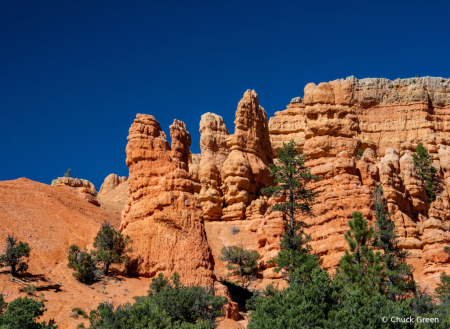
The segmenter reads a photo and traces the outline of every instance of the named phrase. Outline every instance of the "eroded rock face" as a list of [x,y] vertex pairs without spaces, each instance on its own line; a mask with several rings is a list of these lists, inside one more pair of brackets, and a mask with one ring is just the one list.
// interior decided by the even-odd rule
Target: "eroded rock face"
[[176,120],[170,127],[172,148],[169,144],[158,122],[150,115],[138,114],[130,128],[126,152],[127,156],[126,163],[130,171],[129,179],[128,200],[123,213],[121,230],[133,240],[133,254],[132,263],[139,274],[151,277],[162,271],[168,277],[174,272],[182,273],[181,279],[186,284],[212,285],[213,281],[211,250],[207,242],[203,224],[203,216],[201,207],[194,195],[194,188],[188,168],[190,137],[183,122]]
[[258,96],[255,91],[247,90],[239,103],[236,113],[235,128],[235,134],[229,136],[226,141],[228,147],[231,151],[223,165],[221,173],[223,183],[224,199],[226,206],[223,210],[222,220],[231,220],[244,219],[246,207],[257,197],[261,188],[267,186],[271,181],[269,174],[268,164],[273,163],[273,155],[268,130],[267,115],[265,111],[259,104]]
[[[348,222],[353,211],[361,211],[368,220],[373,221],[370,191],[381,182],[388,207],[398,230],[400,246],[412,252],[409,261],[416,267],[415,276],[419,282],[427,282],[433,285],[439,280],[439,274],[444,270],[450,272],[448,267],[449,257],[443,253],[443,246],[449,242],[448,223],[450,162],[449,139],[450,80],[428,77],[390,81],[386,79],[358,79],[352,77],[318,85],[308,84],[304,91],[304,99],[294,98],[285,111],[278,112],[270,120],[269,127],[274,150],[282,148],[282,143],[294,139],[307,156],[307,163],[313,174],[323,176],[320,181],[311,183],[310,187],[319,193],[314,207],[314,217],[303,219],[309,223],[313,249],[320,255],[326,268],[332,268],[337,265],[343,251],[347,246],[342,234],[348,229]],[[422,143],[432,156],[442,181],[436,201],[428,207],[423,184],[415,171],[411,154],[415,151],[418,143]],[[363,156],[358,160],[355,155],[358,149],[364,150]]]
[[120,177],[115,174],[109,174],[105,179],[102,185],[98,194],[99,198],[100,197],[115,189],[118,185],[126,181],[127,177],[124,176]]

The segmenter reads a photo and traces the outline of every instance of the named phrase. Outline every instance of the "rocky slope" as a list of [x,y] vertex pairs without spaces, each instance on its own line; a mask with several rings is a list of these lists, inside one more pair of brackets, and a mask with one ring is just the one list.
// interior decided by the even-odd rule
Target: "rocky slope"
[[[4,250],[6,234],[13,234],[21,241],[28,243],[32,249],[29,264],[29,274],[25,277],[31,284],[39,286],[51,283],[62,283],[61,290],[49,289],[36,292],[34,298],[44,293],[44,300],[47,310],[41,320],[54,318],[60,329],[74,329],[80,321],[89,324],[85,319],[81,318],[76,319],[70,316],[72,308],[79,307],[88,312],[102,302],[114,299],[115,303],[133,302],[132,296],[145,295],[151,280],[144,278],[134,278],[123,276],[117,268],[113,269],[114,276],[90,286],[79,283],[72,275],[72,271],[67,266],[67,249],[72,244],[76,244],[82,248],[90,248],[102,222],[106,220],[111,222],[117,229],[120,224],[120,215],[114,210],[100,202],[100,206],[95,206],[78,196],[74,188],[66,186],[50,186],[22,178],[12,181],[0,181],[0,250]],[[0,272],[0,290],[5,286],[12,294],[7,301],[26,295],[19,291],[20,284],[10,282],[10,275],[3,268]]]

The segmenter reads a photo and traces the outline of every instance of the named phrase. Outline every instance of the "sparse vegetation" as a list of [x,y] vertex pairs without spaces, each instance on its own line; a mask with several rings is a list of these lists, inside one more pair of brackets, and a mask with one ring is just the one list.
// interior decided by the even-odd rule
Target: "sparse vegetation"
[[257,262],[260,256],[258,252],[254,250],[246,250],[241,246],[231,246],[225,247],[221,250],[222,255],[219,259],[227,262],[226,268],[230,271],[229,275],[235,275],[239,276],[241,283],[244,288],[248,287],[256,276],[259,269]]
[[66,173],[65,173],[63,177],[73,177],[69,174],[71,173],[71,169],[69,168]]
[[29,295],[33,295],[37,290],[36,286],[31,284],[27,284],[26,286],[21,289],[21,291],[27,293]]
[[19,273],[22,274],[28,269],[28,259],[30,255],[31,249],[28,244],[17,240],[17,238],[12,235],[8,234],[6,240],[6,245],[4,253],[0,255],[0,267],[9,266],[11,269],[11,274],[16,277]]
[[237,226],[232,226],[231,229],[231,234],[234,235],[238,234],[240,232],[240,228]]
[[72,311],[73,312],[71,316],[75,318],[79,318],[77,317],[82,316],[84,318],[88,318],[88,316],[86,312],[80,308],[73,308]]
[[358,149],[357,152],[357,156],[356,156],[358,160],[362,158],[363,154],[363,151],[360,149]]

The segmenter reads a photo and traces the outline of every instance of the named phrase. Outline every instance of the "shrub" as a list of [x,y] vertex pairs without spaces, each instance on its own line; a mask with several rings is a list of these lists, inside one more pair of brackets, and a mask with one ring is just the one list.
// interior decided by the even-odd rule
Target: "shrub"
[[97,281],[101,276],[101,271],[97,269],[96,264],[96,260],[92,252],[90,254],[86,251],[81,251],[78,246],[72,244],[69,248],[69,252],[68,261],[69,259],[68,267],[74,270],[73,276],[77,278],[80,282],[87,283],[91,283]]
[[66,173],[65,173],[63,177],[73,177],[69,174],[71,173],[71,169],[69,168]]
[[28,295],[32,295],[33,294],[37,291],[36,286],[29,284],[26,285],[26,286],[21,289],[21,291],[27,293]]
[[356,155],[357,159],[361,159],[363,155],[363,151],[360,149],[358,149],[357,152],[357,157]]
[[240,232],[240,228],[237,226],[232,226],[231,229],[231,234],[234,235],[239,233]]
[[109,222],[104,222],[100,230],[94,240],[94,247],[98,249],[95,251],[96,259],[104,264],[104,269],[103,274],[108,276],[110,265],[120,263],[128,263],[129,259],[126,255],[127,252],[131,252],[132,249],[126,247],[132,242],[128,236],[124,237],[121,232],[116,231],[113,227]]
[[91,324],[91,328],[100,329],[110,329],[114,328],[129,329],[139,328],[172,329],[178,328],[189,329],[207,329],[216,327],[215,319],[224,313],[220,310],[227,301],[226,297],[215,296],[212,289],[208,290],[200,286],[186,287],[181,284],[177,273],[173,273],[172,282],[160,275],[156,278],[152,280],[148,296],[136,297],[133,305],[128,303],[115,308],[111,303],[103,303],[98,306],[96,310],[91,311],[89,319]]
[[237,246],[231,246],[227,247],[223,247],[221,251],[222,255],[219,259],[228,263],[226,266],[230,271],[229,275],[238,275],[242,283],[242,287],[248,287],[252,281],[259,269],[257,262],[260,256],[258,252],[254,250],[246,250],[241,247]]
[[11,302],[6,310],[0,318],[0,326],[4,326],[9,329],[55,329],[58,327],[54,325],[54,320],[50,320],[48,326],[45,321],[39,323],[35,322],[37,318],[43,315],[46,310],[44,307],[44,303],[36,300],[25,297],[23,298],[19,297]]
[[80,315],[85,318],[88,318],[88,316],[86,312],[80,308],[73,308],[72,310],[73,314],[71,316],[75,318],[79,318],[77,317],[80,316]]
[[14,237],[14,235],[7,235],[6,242],[6,246],[4,254],[0,255],[0,266],[7,266],[11,267],[11,273],[14,277],[20,272],[21,274],[28,269],[28,263],[27,265],[28,258],[32,249],[27,244],[20,241],[17,244],[17,238]]

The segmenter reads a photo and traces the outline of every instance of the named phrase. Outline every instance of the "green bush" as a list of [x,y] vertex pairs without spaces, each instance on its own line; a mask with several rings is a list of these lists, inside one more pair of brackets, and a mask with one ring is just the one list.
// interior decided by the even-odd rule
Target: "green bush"
[[361,159],[363,155],[363,151],[360,149],[358,149],[357,152],[357,157],[356,155],[357,159]]
[[66,173],[65,173],[63,177],[73,177],[69,174],[71,173],[71,169],[69,168]]
[[79,318],[77,317],[81,315],[84,318],[88,318],[88,316],[86,312],[80,308],[73,308],[72,310],[73,314],[71,315],[75,318]]
[[81,251],[79,247],[75,245],[69,246],[68,267],[74,270],[73,276],[77,278],[81,282],[89,284],[95,282],[100,278],[102,273],[98,270],[96,266],[97,262],[92,252],[88,253],[87,251]]
[[133,249],[126,247],[132,242],[128,236],[124,237],[121,232],[116,231],[109,222],[104,222],[100,230],[94,240],[94,247],[97,248],[95,252],[96,260],[103,264],[103,274],[108,276],[110,264],[128,263],[129,259],[126,254]]
[[255,277],[259,269],[257,261],[260,257],[259,253],[255,250],[246,250],[241,247],[237,246],[230,246],[228,247],[224,247],[221,251],[222,255],[219,259],[227,262],[226,268],[230,271],[229,275],[238,275],[241,281],[243,287],[248,287],[249,285]]
[[6,246],[5,251],[0,257],[0,267],[5,266],[9,266],[11,269],[11,273],[13,276],[17,276],[19,272],[22,274],[28,269],[28,258],[32,249],[30,248],[28,244],[20,241],[18,242],[14,235],[7,235],[6,242]]
[[21,291],[27,293],[29,295],[30,295],[34,294],[37,290],[36,286],[29,284],[26,285],[26,286],[21,289]]
[[0,328],[4,327],[10,329],[56,329],[57,327],[51,319],[47,325],[45,321],[39,323],[36,322],[37,318],[43,315],[46,310],[44,307],[44,303],[36,300],[25,297],[23,298],[19,297],[11,302],[4,313],[0,317]]
[[89,319],[91,324],[91,328],[100,329],[113,329],[117,328],[124,329],[147,328],[163,329],[167,328],[200,329],[216,328],[216,318],[223,315],[221,309],[227,301],[226,297],[215,296],[213,290],[208,290],[199,286],[186,287],[181,284],[178,274],[174,273],[171,283],[161,275],[152,280],[148,296],[135,297],[135,303],[132,305],[128,303],[118,306],[115,310],[113,305],[109,303],[101,303],[96,310],[91,311]]

